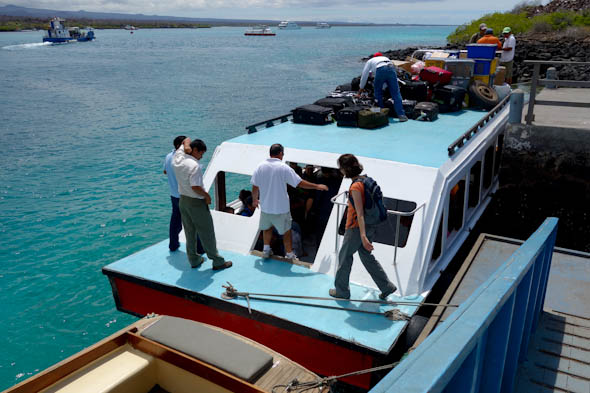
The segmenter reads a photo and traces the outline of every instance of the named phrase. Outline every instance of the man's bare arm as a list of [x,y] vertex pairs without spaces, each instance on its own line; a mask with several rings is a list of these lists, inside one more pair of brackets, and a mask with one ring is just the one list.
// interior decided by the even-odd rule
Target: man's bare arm
[[259,203],[259,187],[258,187],[254,185],[252,187],[252,197],[253,205],[256,209],[258,207]]
[[209,194],[200,186],[191,186],[192,190],[199,195],[203,196],[208,206],[211,202],[211,198]]
[[324,191],[328,191],[328,187],[325,185],[312,183],[305,180],[301,180],[301,182],[296,186],[306,189],[310,189]]

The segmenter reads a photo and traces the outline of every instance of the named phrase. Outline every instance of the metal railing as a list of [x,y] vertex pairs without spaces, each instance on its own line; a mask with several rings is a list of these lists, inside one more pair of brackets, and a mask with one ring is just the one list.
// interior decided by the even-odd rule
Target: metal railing
[[257,127],[263,125],[267,128],[273,127],[275,125],[275,121],[280,120],[280,123],[284,123],[288,121],[291,116],[292,118],[292,113],[289,113],[284,115],[280,116],[267,120],[250,125],[246,127],[245,127],[250,135],[251,134],[257,132]]
[[519,362],[525,359],[530,339],[536,328],[543,306],[557,229],[557,218],[547,218],[535,233],[498,268],[489,279],[485,282],[428,337],[393,370],[372,389],[371,393],[391,393],[395,392],[414,393],[433,392],[512,392]]
[[[339,229],[341,217],[340,214],[340,206],[347,206],[348,196],[348,191],[344,191],[331,198],[331,202],[336,205],[337,208],[335,242],[335,248],[336,260],[338,263],[339,245]],[[396,215],[397,217],[395,235],[394,252],[393,265],[396,266],[398,244],[399,242],[399,235],[400,221],[402,216],[405,217],[413,216],[420,209],[425,206],[425,202],[409,212],[405,212],[392,210],[386,210],[388,215]],[[341,196],[343,196],[343,202],[339,202],[337,199]]]
[[450,158],[452,156],[482,129],[491,120],[509,103],[510,95],[510,94],[501,101],[485,116],[477,123],[457,139],[450,145],[448,147],[448,154]]
[[553,61],[524,60],[524,64],[533,64],[533,76],[531,82],[530,94],[528,110],[525,119],[527,125],[531,125],[534,120],[534,104],[540,105],[563,106],[573,107],[590,108],[590,103],[585,103],[558,101],[536,100],[537,86],[574,87],[590,87],[590,81],[580,81],[549,79],[540,79],[540,68],[542,64],[560,65],[583,65],[590,66],[590,62]]

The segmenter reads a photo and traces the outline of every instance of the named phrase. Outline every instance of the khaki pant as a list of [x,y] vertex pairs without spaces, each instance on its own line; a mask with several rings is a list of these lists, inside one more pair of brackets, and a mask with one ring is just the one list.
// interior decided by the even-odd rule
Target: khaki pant
[[182,221],[186,237],[186,248],[187,256],[192,267],[196,267],[202,263],[202,257],[196,251],[196,236],[198,236],[209,259],[211,259],[214,267],[223,265],[225,261],[223,257],[219,255],[216,244],[216,240],[212,218],[208,206],[203,199],[193,198],[181,195],[179,205]]

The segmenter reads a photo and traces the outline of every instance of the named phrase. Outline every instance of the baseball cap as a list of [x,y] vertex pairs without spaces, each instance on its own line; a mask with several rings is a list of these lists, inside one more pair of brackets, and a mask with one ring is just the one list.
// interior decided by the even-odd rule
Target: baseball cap
[[488,26],[484,23],[481,23],[479,26],[479,28],[480,30],[488,28],[486,27]]
[[509,27],[505,27],[503,30],[503,34],[510,33],[511,33],[511,28]]
[[375,57],[382,56],[384,55],[380,52],[376,52],[372,57]]

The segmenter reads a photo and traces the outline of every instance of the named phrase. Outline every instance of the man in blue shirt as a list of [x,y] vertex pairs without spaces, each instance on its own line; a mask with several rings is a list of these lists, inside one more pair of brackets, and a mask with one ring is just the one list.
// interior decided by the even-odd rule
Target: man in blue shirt
[[[170,190],[170,195],[172,206],[172,211],[169,228],[169,248],[171,251],[175,251],[180,247],[179,238],[179,233],[181,232],[182,228],[181,214],[179,208],[179,196],[178,185],[172,165],[172,161],[175,151],[179,148],[186,136],[178,136],[173,140],[174,150],[167,154],[164,163],[164,174],[166,174],[168,178],[168,182]],[[203,248],[199,239],[197,237],[197,252],[202,255],[204,252]]]

